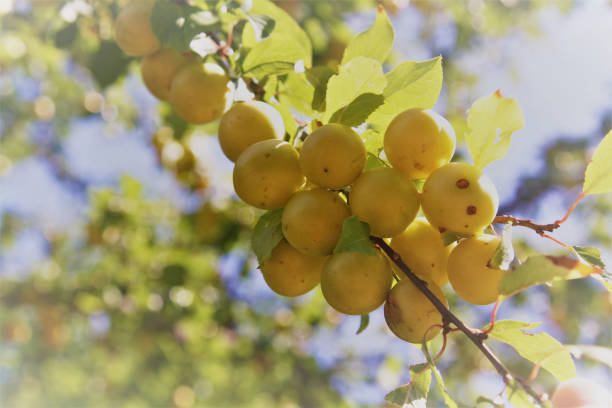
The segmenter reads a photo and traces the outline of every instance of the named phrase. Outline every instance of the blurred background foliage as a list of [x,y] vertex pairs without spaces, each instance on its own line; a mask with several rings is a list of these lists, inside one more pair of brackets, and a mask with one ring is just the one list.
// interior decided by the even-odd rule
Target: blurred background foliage
[[[108,0],[84,1],[0,0],[0,406],[13,407],[331,407],[382,406],[385,392],[408,380],[408,366],[423,360],[418,349],[391,336],[380,314],[373,314],[370,328],[356,337],[359,319],[342,317],[325,305],[319,292],[289,301],[267,290],[249,250],[250,232],[258,213],[239,202],[231,195],[230,167],[214,142],[215,125],[195,128],[180,120],[168,105],[155,101],[140,82],[137,61],[123,55],[113,40],[113,18],[124,1]],[[465,69],[464,58],[481,50],[484,44],[520,32],[533,39],[541,35],[541,14],[551,12],[566,16],[584,5],[569,0],[550,3],[544,0],[424,1],[381,0],[396,25],[395,55],[389,61],[442,55],[444,59],[444,93],[437,109],[451,120],[461,138],[467,108],[482,93],[477,84],[488,72]],[[611,297],[595,280],[578,280],[530,290],[516,296],[502,307],[501,317],[545,322],[542,327],[565,344],[612,345]],[[569,205],[579,190],[590,150],[610,127],[612,104],[606,105],[597,131],[573,136],[559,134],[535,153],[540,159],[518,181],[502,206],[505,213],[551,221],[559,217],[540,205],[556,190]],[[297,19],[312,40],[315,64],[337,64],[351,35],[370,24],[377,2],[364,0],[320,1],[280,0],[276,3]],[[460,401],[472,405],[477,395],[495,396],[504,386],[485,360],[461,335],[454,335],[440,365],[450,391]],[[610,196],[599,196],[583,202],[573,217],[582,218],[574,244],[593,244],[610,253]],[[450,306],[473,327],[487,323],[490,307],[473,307],[450,295]],[[502,345],[494,348],[515,372],[527,377],[533,367]],[[581,358],[578,369],[601,381],[612,381],[610,367]],[[522,257],[538,249],[527,234],[517,236],[517,253]],[[549,392],[555,385],[553,377],[542,372],[536,380],[536,389]],[[512,71],[512,64],[502,59],[503,68]]]

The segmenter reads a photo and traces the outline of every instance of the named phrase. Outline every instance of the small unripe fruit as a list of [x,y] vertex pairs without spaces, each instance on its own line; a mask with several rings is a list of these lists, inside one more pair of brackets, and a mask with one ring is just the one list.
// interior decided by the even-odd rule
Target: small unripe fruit
[[452,246],[445,246],[439,231],[428,223],[426,219],[422,218],[417,218],[400,234],[393,237],[389,245],[398,253],[405,264],[418,276],[422,279],[429,281],[433,281],[437,286],[442,287],[448,282],[447,269],[447,262]]
[[141,65],[141,75],[144,83],[150,92],[159,99],[166,101],[170,99],[170,90],[172,80],[177,72],[190,60],[174,49],[168,48],[163,48],[156,52],[143,58]]
[[269,287],[275,292],[283,296],[292,297],[303,295],[311,290],[320,282],[322,269],[328,257],[311,257],[300,252],[283,240],[273,250],[270,258],[263,262],[261,269],[264,278]]
[[[436,325],[442,325],[442,316],[431,302],[414,284],[410,279],[404,278],[397,283],[391,290],[388,295],[384,308],[385,319],[389,328],[395,335],[404,340],[411,343],[421,343],[426,335],[427,342],[433,338],[440,332],[441,328],[431,326]],[[428,282],[428,287],[433,294],[448,308],[448,303],[440,288],[435,284]]]
[[550,399],[554,408],[599,408],[612,407],[612,395],[603,387],[598,384],[588,380],[580,378],[574,378],[560,383]]
[[304,178],[300,170],[298,153],[289,143],[279,140],[265,140],[252,145],[243,152],[237,161],[233,173],[233,183],[236,194],[246,203],[261,209],[273,209],[283,207],[289,199],[304,183]]
[[392,283],[392,275],[388,260],[379,253],[374,256],[356,252],[342,252],[331,256],[324,265],[321,281],[321,290],[326,300],[333,308],[342,313],[350,315],[357,315],[366,314],[376,309],[383,303]]
[[489,261],[502,241],[496,237],[488,235],[469,238],[462,241],[451,251],[448,260],[448,278],[455,292],[464,300],[475,305],[485,305],[495,302],[499,295],[498,285],[505,271],[488,267]]
[[371,234],[380,237],[391,237],[399,234],[414,220],[419,208],[419,194],[413,182],[402,173],[395,169],[387,167],[381,167],[364,172],[352,185],[350,195],[350,204],[351,212],[358,216],[360,220],[368,223],[371,229]]
[[305,254],[313,256],[323,256],[331,254],[340,238],[344,220],[351,215],[347,205],[337,193],[317,188],[298,192],[287,202],[282,215],[282,232],[289,243],[295,248]]
[[149,55],[157,51],[160,47],[160,43],[153,31],[151,25],[150,20],[154,4],[154,0],[134,0],[120,10],[119,14],[115,22],[115,36],[118,46],[127,54],[131,56],[144,56]]
[[391,165],[406,174],[410,179],[425,179],[436,169],[449,162],[455,152],[456,140],[454,130],[447,120],[432,110],[410,109],[401,113],[394,118],[386,129],[384,137],[384,151]]
[[443,231],[449,231],[469,235],[478,234],[493,221],[497,211],[499,202],[497,191],[489,177],[481,173],[476,167],[466,163],[449,163],[433,172],[424,184],[421,196],[421,206],[424,213],[431,224]]
[[179,116],[188,122],[196,124],[202,124],[211,122],[219,118],[232,103],[233,89],[231,82],[221,67],[213,63],[205,63],[193,62],[184,66],[174,77],[171,84],[170,100]]
[[333,123],[318,128],[307,137],[300,151],[301,156],[300,163],[305,176],[312,182],[321,187],[331,189],[339,189],[352,183],[362,173],[366,159],[366,152],[364,144],[360,137],[349,127],[339,124]]
[[257,142],[268,139],[282,139],[284,135],[284,124],[280,113],[272,106],[260,101],[248,101],[236,103],[223,115],[219,125],[218,135],[220,145],[224,153],[231,161],[235,162],[243,151],[248,147]]

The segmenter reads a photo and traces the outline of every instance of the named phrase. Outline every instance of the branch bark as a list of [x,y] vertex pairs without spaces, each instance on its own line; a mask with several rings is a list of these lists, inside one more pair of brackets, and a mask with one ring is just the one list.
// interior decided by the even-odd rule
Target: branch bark
[[517,218],[513,216],[509,215],[501,215],[494,218],[493,223],[500,224],[506,224],[510,223],[514,226],[519,226],[529,228],[535,231],[536,233],[541,234],[545,232],[552,232],[556,229],[561,225],[557,223],[545,224],[539,224],[535,223],[530,220]]
[[387,254],[388,256],[417,287],[432,303],[441,314],[445,324],[450,323],[454,325],[469,338],[491,363],[507,385],[514,379],[530,396],[532,396],[541,406],[543,402],[539,394],[522,379],[514,377],[510,372],[484,342],[487,338],[487,334],[478,329],[473,329],[468,327],[439,300],[428,287],[426,282],[417,277],[403,261],[399,255],[381,238],[370,236],[371,241]]

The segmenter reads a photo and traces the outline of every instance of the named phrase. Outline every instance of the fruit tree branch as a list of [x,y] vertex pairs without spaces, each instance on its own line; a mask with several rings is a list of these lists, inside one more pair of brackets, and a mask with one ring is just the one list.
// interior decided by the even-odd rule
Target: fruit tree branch
[[510,215],[501,215],[494,218],[493,223],[500,224],[506,224],[510,223],[514,226],[519,226],[529,228],[533,230],[539,234],[546,232],[552,232],[561,225],[557,223],[545,224],[537,224],[527,219],[520,219]]
[[371,241],[387,254],[388,256],[430,301],[442,315],[443,322],[448,322],[453,324],[469,338],[491,363],[507,384],[514,380],[531,396],[542,406],[542,400],[538,393],[534,390],[524,381],[513,376],[484,342],[488,336],[480,330],[469,328],[438,299],[428,287],[426,282],[418,278],[402,260],[400,256],[381,238],[370,236]]

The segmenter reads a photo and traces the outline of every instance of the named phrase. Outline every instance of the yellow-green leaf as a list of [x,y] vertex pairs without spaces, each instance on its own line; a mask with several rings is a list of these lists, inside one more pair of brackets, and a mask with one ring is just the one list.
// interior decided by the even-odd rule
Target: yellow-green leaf
[[[530,333],[526,331],[537,327],[540,323],[528,323],[511,320],[502,320],[496,322],[494,328],[489,333],[490,337],[507,344],[511,346],[523,357],[549,371],[557,380],[562,381],[576,377],[576,372],[574,364],[568,349],[557,340],[551,336],[545,333]],[[482,329],[484,330],[488,329],[488,326]]]
[[367,30],[359,34],[350,41],[344,52],[341,65],[346,64],[354,58],[360,56],[365,56],[377,60],[382,63],[387,57],[392,47],[394,35],[394,29],[386,13],[383,8],[379,8],[373,25]]
[[583,190],[585,195],[607,193],[612,192],[612,131],[611,129],[599,144],[596,149],[589,164],[586,169]]
[[524,118],[521,108],[515,99],[502,97],[501,92],[497,91],[492,94],[476,100],[470,108],[467,121],[468,129],[466,141],[475,166],[481,169],[490,163],[505,156],[510,146],[511,137],[513,132],[524,127]]
[[413,108],[432,108],[435,104],[441,91],[443,75],[440,56],[432,59],[420,62],[414,61],[404,61],[386,75],[387,84],[384,90],[385,103],[381,106],[368,117],[368,122],[383,131],[394,117],[402,111]]
[[339,73],[329,79],[327,87],[326,100],[326,110],[324,122],[327,122],[333,114],[341,108],[346,107],[358,97],[363,94],[369,93],[374,94],[382,94],[387,82],[380,63],[376,60],[366,57],[358,56],[341,67]]

